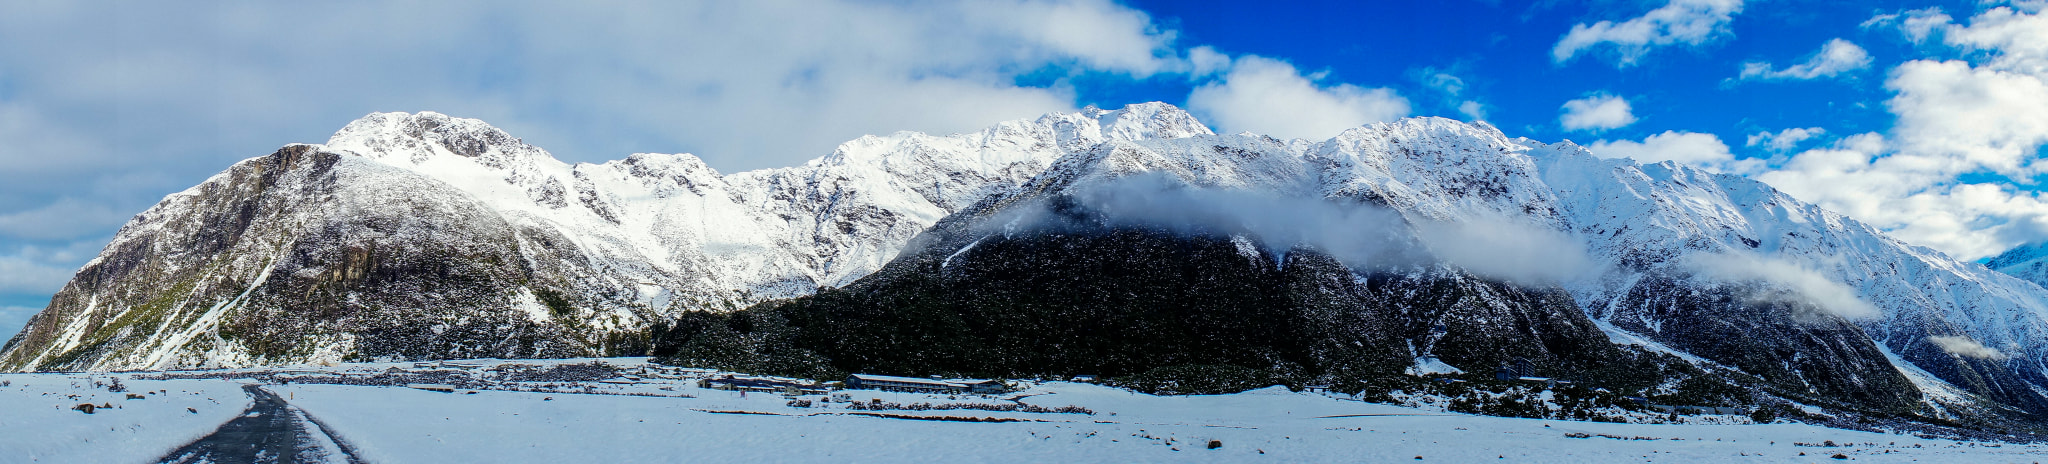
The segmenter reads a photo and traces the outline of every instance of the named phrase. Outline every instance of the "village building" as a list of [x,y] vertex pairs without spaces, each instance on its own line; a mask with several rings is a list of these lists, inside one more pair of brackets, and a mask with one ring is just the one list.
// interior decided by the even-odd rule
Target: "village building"
[[933,393],[958,393],[999,394],[1009,391],[1009,387],[999,380],[985,379],[949,379],[902,377],[862,374],[852,374],[844,383],[847,389],[867,389],[889,391]]
[[823,394],[826,390],[823,386],[815,384],[809,384],[786,380],[744,377],[737,377],[730,374],[719,378],[708,378],[698,381],[700,388],[735,391],[773,392],[791,394]]

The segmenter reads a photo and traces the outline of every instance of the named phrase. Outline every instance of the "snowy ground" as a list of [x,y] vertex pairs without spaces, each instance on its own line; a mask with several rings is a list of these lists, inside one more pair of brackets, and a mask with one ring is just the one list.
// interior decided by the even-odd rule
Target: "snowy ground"
[[[608,359],[620,376],[602,381],[500,376],[507,363],[548,367],[586,363],[592,360],[485,361],[455,365],[369,364],[212,374],[252,377],[352,446],[357,457],[369,462],[878,462],[1267,462],[1478,462],[1833,462],[1832,455],[1863,462],[2036,462],[2048,457],[2045,446],[1959,442],[1789,424],[1749,425],[1641,425],[1512,419],[1433,412],[1272,388],[1232,395],[1159,397],[1086,384],[1051,382],[999,397],[843,391],[850,398],[829,402],[826,395],[806,395],[809,407],[794,406],[782,395],[699,389],[695,381],[713,372],[657,368],[637,359]],[[0,374],[0,429],[0,462],[153,462],[235,417],[251,400],[240,388],[251,379],[151,381],[150,374],[118,374],[128,389],[168,391],[134,401],[93,384],[109,375]],[[473,378],[453,394],[401,387],[300,383],[319,374],[399,372],[437,372],[442,378]],[[1020,403],[1050,408],[1076,406],[1093,414],[921,408],[915,404],[992,407]],[[81,402],[114,403],[118,409],[87,415],[69,408]],[[882,408],[849,409],[847,400],[869,406],[880,400]],[[280,375],[307,376],[288,385]]]
[[[252,401],[239,382],[192,380],[153,381],[133,380],[126,375],[84,374],[7,374],[0,378],[0,421],[0,462],[106,463],[153,462],[174,449],[207,434],[244,411]],[[107,386],[113,378],[120,379],[127,392],[111,392]],[[89,403],[114,408],[95,408],[91,415],[72,408]],[[142,395],[141,399],[128,399],[129,394]]]

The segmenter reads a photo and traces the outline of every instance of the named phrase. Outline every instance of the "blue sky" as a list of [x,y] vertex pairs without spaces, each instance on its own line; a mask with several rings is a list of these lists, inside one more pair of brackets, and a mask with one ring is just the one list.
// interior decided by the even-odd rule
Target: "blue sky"
[[1596,0],[1587,2],[1447,0],[1440,2],[1229,2],[1073,0],[725,2],[605,1],[569,4],[476,0],[417,4],[395,1],[296,3],[191,2],[172,6],[102,2],[10,2],[0,6],[0,332],[20,326],[134,214],[241,159],[263,155],[288,142],[316,142],[369,111],[432,111],[483,119],[573,162],[601,162],[636,152],[690,152],[725,172],[795,165],[861,134],[909,130],[948,133],[1048,112],[1157,100],[1184,106],[1218,129],[1320,139],[1357,125],[1412,115],[1485,120],[1512,136],[1575,141],[1603,156],[1679,162],[1755,178],[1930,248],[1971,260],[2048,236],[2048,202],[2039,197],[2040,152],[2048,133],[2048,21],[2041,1]]

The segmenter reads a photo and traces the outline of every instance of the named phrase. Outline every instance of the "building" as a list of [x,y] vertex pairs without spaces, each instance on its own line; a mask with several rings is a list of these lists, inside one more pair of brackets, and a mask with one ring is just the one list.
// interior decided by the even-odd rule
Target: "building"
[[945,380],[934,378],[921,378],[888,376],[865,374],[853,374],[845,381],[846,389],[865,389],[891,391],[933,393],[960,393],[997,394],[1009,392],[1008,386],[999,380],[969,379],[959,379]]
[[822,394],[827,390],[822,386],[814,384],[808,384],[785,380],[758,378],[746,378],[727,375],[720,378],[708,378],[699,381],[699,388],[735,391],[774,392],[794,394]]

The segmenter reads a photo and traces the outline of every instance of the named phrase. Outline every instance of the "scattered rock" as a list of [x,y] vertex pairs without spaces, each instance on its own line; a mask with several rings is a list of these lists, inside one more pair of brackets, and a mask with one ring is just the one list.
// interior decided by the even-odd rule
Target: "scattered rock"
[[1223,446],[1221,440],[1210,440],[1207,446],[1208,449],[1217,449]]
[[94,411],[100,407],[89,403],[82,403],[75,406],[72,409],[79,411],[85,414],[94,414]]

